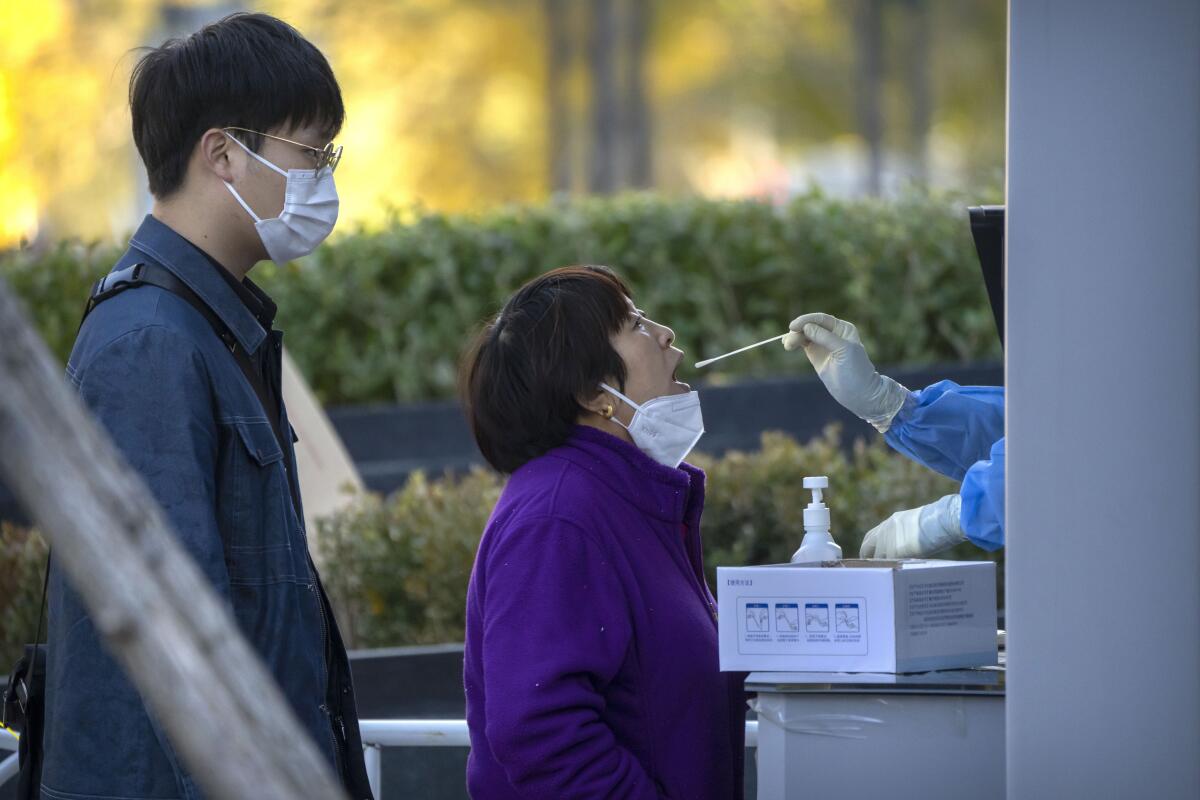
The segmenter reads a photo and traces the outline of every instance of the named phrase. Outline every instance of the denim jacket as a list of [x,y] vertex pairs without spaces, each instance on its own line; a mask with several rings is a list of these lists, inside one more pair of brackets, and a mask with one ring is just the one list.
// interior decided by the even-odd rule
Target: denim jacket
[[[243,633],[281,687],[301,725],[296,736],[309,735],[356,800],[369,796],[348,659],[327,599],[309,555],[302,511],[291,499],[297,468],[291,442],[282,448],[254,390],[209,322],[187,300],[152,285],[126,290],[98,305],[82,326],[66,370],[90,410],[162,506],[182,544],[229,608]],[[49,635],[42,791],[47,800],[97,800],[101,798],[195,799],[203,795],[116,661],[107,652],[80,599],[56,568],[49,589]],[[279,376],[283,335],[264,329],[211,261],[165,224],[148,215],[113,270],[141,262],[157,262],[183,281],[225,324],[247,354],[266,361]],[[292,431],[280,402],[281,430]]]

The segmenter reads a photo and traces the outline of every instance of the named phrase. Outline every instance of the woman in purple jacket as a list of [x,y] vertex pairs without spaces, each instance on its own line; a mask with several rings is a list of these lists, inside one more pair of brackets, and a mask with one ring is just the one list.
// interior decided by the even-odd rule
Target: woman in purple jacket
[[704,579],[699,526],[704,496],[704,472],[681,461],[703,431],[697,395],[674,377],[683,356],[669,328],[651,321],[632,302],[627,286],[605,267],[555,269],[522,287],[480,335],[464,366],[463,395],[475,439],[488,462],[511,477],[491,516],[477,554],[467,598],[465,682],[471,749],[466,776],[472,798],[673,798],[698,800],[742,797],[745,704],[740,675],[719,673],[716,605]]

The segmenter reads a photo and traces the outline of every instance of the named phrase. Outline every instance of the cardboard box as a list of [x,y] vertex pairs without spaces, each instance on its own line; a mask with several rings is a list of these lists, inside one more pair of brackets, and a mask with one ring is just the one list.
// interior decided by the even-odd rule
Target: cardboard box
[[912,672],[991,665],[997,663],[995,563],[933,560],[846,560],[819,565],[780,565],[717,568],[720,657],[722,671]]

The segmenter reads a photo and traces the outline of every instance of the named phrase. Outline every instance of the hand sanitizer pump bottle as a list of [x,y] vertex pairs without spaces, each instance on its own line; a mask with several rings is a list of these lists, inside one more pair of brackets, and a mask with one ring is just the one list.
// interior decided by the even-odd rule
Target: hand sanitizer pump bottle
[[834,541],[830,533],[830,516],[828,508],[822,501],[822,491],[828,487],[828,478],[824,476],[803,478],[803,487],[812,491],[812,501],[803,512],[805,533],[800,547],[791,558],[791,563],[808,563],[842,560],[842,550]]

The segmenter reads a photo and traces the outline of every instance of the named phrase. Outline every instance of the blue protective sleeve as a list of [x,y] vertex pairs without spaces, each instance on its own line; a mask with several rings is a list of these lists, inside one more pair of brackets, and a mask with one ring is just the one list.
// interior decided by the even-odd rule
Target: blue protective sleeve
[[1000,438],[991,448],[989,459],[976,462],[967,471],[960,490],[961,504],[960,524],[968,539],[984,550],[995,551],[1005,544],[1004,528],[1005,524],[1004,506],[1005,438]]
[[889,445],[899,452],[944,475],[961,481],[961,525],[969,540],[985,550],[996,550],[1004,545],[1004,487],[1005,457],[1003,387],[962,386],[947,380],[913,393],[884,436]]
[[962,480],[973,464],[987,458],[992,445],[1004,436],[1004,387],[961,386],[947,379],[911,394],[884,437],[892,448],[927,467],[956,480]]

